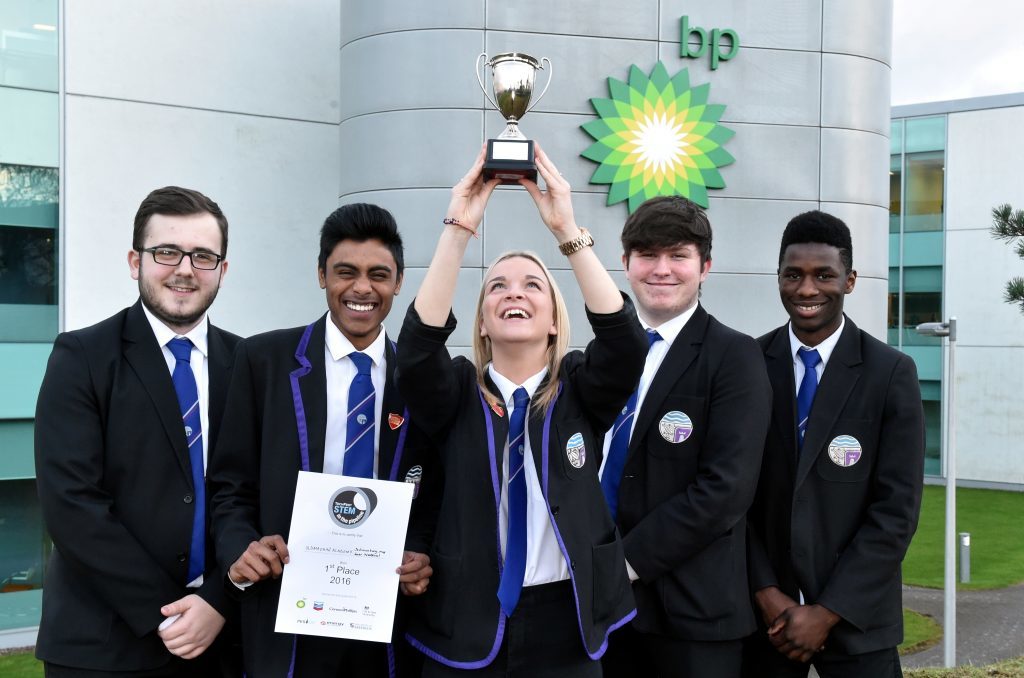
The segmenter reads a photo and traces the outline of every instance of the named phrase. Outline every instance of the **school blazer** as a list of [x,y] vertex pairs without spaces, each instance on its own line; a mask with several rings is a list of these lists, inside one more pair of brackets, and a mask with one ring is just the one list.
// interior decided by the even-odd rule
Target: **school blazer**
[[750,514],[750,572],[752,592],[774,585],[797,601],[801,591],[807,603],[819,603],[842,617],[826,643],[853,655],[896,646],[902,641],[901,563],[917,525],[923,482],[924,436],[923,411],[916,369],[912,359],[863,332],[847,316],[841,336],[823,372],[808,420],[803,451],[798,454],[795,414],[795,384],[787,325],[759,338],[774,391],[773,413],[757,496]]
[[[411,305],[400,336],[398,381],[415,421],[436,441],[444,469],[444,488],[437,528],[430,553],[433,575],[427,593],[414,599],[408,639],[417,648],[440,663],[459,668],[478,668],[491,664],[500,646],[506,622],[497,598],[502,562],[498,529],[502,458],[508,433],[508,415],[504,408],[490,409],[477,386],[474,366],[463,357],[451,359],[443,344],[456,325],[451,314],[444,328],[424,325]],[[584,650],[595,660],[605,652],[609,632],[633,618],[634,610],[619,537],[609,515],[598,480],[602,438],[641,376],[647,342],[628,297],[622,310],[608,315],[587,314],[596,335],[584,354],[576,350],[566,355],[560,366],[561,393],[545,412],[530,411],[528,433],[554,531],[569,569]],[[571,446],[577,466],[570,460]]]
[[[94,670],[138,671],[160,667],[173,659],[155,632],[164,618],[159,607],[194,592],[229,619],[234,606],[224,594],[221,573],[216,567],[211,539],[206,546],[207,564],[203,585],[195,591],[185,588],[195,504],[190,459],[176,393],[163,354],[139,302],[92,327],[60,334],[55,341],[38,398],[35,423],[35,460],[41,511],[54,544],[44,584],[43,606],[36,652],[40,660]],[[218,438],[233,352],[239,338],[210,324],[208,338],[209,418],[208,459]]]
[[[623,536],[626,559],[640,577],[633,586],[639,612],[633,626],[643,632],[696,641],[735,640],[752,632],[756,626],[746,586],[746,514],[754,496],[770,414],[771,390],[755,339],[724,326],[699,305],[666,354],[642,402],[628,448],[619,494],[618,524]],[[676,435],[672,422],[682,420],[683,414],[693,426],[688,436]]]
[[[225,574],[253,540],[265,535],[280,534],[287,542],[298,472],[303,469],[301,437],[305,437],[310,471],[323,472],[327,403],[324,345],[327,314],[308,326],[273,331],[251,337],[239,345],[224,416],[223,429],[214,464],[210,467],[211,509],[218,561]],[[264,580],[239,591],[224,575],[227,591],[240,600],[245,667],[249,675],[287,676],[293,653],[294,636],[274,632],[281,580]],[[423,435],[414,430],[407,416],[394,429],[388,423],[390,413],[402,417],[406,409],[394,384],[395,350],[389,341],[386,348],[386,375],[378,444],[378,478],[405,481],[431,482],[430,450]],[[420,521],[433,520],[417,498],[406,544],[407,549],[428,552]]]

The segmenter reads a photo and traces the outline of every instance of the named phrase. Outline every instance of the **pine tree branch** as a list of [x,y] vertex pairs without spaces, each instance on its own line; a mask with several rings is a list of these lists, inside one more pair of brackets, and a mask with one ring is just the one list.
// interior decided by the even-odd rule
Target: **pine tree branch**
[[990,229],[992,236],[1000,240],[1012,241],[1019,237],[1024,237],[1024,209],[1013,210],[1012,206],[1008,204],[1003,204],[992,209],[993,224]]

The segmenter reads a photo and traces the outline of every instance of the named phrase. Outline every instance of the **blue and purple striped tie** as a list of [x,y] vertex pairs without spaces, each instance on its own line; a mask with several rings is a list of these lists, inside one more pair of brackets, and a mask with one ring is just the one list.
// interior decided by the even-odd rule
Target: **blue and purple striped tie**
[[499,585],[498,596],[502,611],[507,616],[511,616],[518,602],[524,580],[527,543],[527,496],[524,465],[525,455],[525,422],[530,398],[524,387],[518,387],[513,395],[514,406],[509,415],[508,478],[508,518],[505,560]]

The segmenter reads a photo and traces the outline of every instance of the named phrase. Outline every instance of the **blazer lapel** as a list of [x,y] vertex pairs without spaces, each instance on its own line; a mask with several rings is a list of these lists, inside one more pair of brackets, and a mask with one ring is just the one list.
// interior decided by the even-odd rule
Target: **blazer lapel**
[[385,336],[385,383],[381,413],[381,420],[378,424],[379,434],[378,439],[377,478],[383,480],[399,480],[391,477],[391,470],[394,465],[397,442],[400,434],[404,427],[409,425],[408,421],[398,419],[404,418],[404,405],[394,384],[394,373],[396,357],[395,350],[390,340]]
[[785,461],[791,475],[793,473],[797,454],[795,402],[796,393],[793,370],[793,361],[789,339],[788,324],[776,331],[775,336],[765,352],[767,373],[773,389],[773,412],[774,424],[781,436]]
[[214,449],[219,431],[218,425],[222,419],[226,398],[232,365],[230,355],[220,330],[210,324],[208,338],[208,370],[209,384],[208,405],[209,409],[208,418],[211,430],[207,438],[209,442],[208,454]]
[[325,358],[325,326],[327,315],[325,314],[315,325],[306,349],[305,357],[310,362],[311,368],[308,373],[298,378],[305,416],[308,439],[308,449],[311,472],[323,472],[327,417],[327,404]]
[[801,484],[815,460],[824,448],[828,431],[833,427],[860,376],[860,366],[862,362],[859,340],[859,330],[850,319],[846,318],[846,323],[838,342],[830,357],[821,378],[810,413],[803,449],[797,469],[795,487]]
[[[667,369],[658,369],[636,415],[635,431],[647,431],[656,417],[663,402],[674,385],[682,379],[689,367],[699,354],[709,322],[709,316],[699,303],[694,313],[678,335],[662,361],[662,365],[671,367]],[[643,435],[635,435],[631,437],[627,453],[627,463],[639,447]]]
[[[509,413],[505,403],[500,403],[500,414],[491,407],[487,408],[487,416],[491,419],[494,435],[495,459],[497,474],[500,483],[502,476],[502,471],[504,455],[504,450],[508,441]],[[501,392],[485,370],[485,381],[491,393],[501,396]],[[535,434],[528,415],[526,425],[529,430],[531,445],[533,444]]]
[[139,301],[129,309],[122,334],[125,358],[135,372],[152,402],[182,471],[191,483],[190,460],[178,400],[165,359]]

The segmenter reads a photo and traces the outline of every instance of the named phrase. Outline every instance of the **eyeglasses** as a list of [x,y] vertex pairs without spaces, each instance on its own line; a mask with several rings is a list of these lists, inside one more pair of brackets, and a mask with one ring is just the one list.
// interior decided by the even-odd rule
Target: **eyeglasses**
[[156,263],[168,266],[179,266],[185,255],[189,257],[193,268],[201,270],[215,270],[224,257],[207,251],[184,251],[176,248],[166,247],[153,247],[138,250],[142,252],[149,252]]

